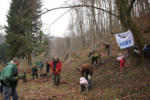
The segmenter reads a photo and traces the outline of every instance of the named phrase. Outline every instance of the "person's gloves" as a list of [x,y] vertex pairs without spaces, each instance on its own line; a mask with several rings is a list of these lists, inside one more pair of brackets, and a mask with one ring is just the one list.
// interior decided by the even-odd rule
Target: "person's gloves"
[[18,79],[23,79],[23,80],[25,83],[27,79],[26,78],[26,72],[25,72],[22,74],[18,75]]
[[14,77],[15,80],[18,80],[18,77]]

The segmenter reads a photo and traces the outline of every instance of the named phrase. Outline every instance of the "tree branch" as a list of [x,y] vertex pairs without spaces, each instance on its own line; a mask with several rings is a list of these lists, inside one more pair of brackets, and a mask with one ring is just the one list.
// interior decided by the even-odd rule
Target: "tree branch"
[[132,9],[135,2],[135,0],[132,0],[130,5],[128,9],[128,12],[131,12],[131,8]]
[[47,13],[48,12],[55,10],[64,9],[72,8],[73,10],[73,8],[84,7],[94,8],[105,12],[116,17],[120,17],[118,15],[114,14],[113,13],[102,8],[97,7],[89,5],[73,5],[73,6],[59,7],[51,9],[45,9],[47,10],[40,15],[41,17],[42,15]]
[[70,9],[68,10],[62,14],[49,25],[52,25],[53,24],[62,17],[67,13],[73,9]]

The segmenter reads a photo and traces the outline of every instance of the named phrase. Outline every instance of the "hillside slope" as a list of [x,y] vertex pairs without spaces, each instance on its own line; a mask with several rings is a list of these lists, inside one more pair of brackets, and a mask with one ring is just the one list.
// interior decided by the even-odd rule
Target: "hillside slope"
[[80,74],[75,68],[82,63],[87,61],[87,59],[83,58],[79,58],[75,60],[75,61],[68,64],[69,63],[64,63],[62,72],[61,77],[61,82],[60,86],[57,87],[53,85],[53,82],[52,77],[48,76],[48,77],[38,79],[33,81],[31,78],[31,75],[28,71],[28,79],[27,83],[23,83],[22,81],[19,81],[18,91],[20,98],[20,100],[149,100],[150,98],[150,73],[149,75],[150,68],[149,63],[144,63],[146,64],[138,67],[134,67],[126,65],[126,66],[122,72],[119,71],[119,65],[116,61],[115,57],[104,57],[103,60],[103,64],[99,64],[95,66],[95,69],[93,79],[93,86],[92,90],[81,93],[80,92],[79,80]]

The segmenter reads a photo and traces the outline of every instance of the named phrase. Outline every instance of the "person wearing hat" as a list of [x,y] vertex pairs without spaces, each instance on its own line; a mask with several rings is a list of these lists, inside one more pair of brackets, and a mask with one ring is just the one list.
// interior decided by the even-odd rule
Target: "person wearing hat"
[[18,68],[17,68],[19,64],[19,60],[18,58],[14,58],[11,62],[8,63],[6,67],[5,66],[1,73],[0,78],[0,79],[3,83],[3,90],[4,96],[4,100],[10,100],[11,95],[13,99],[14,100],[18,100],[18,96],[16,88],[17,86],[19,74],[18,76]]

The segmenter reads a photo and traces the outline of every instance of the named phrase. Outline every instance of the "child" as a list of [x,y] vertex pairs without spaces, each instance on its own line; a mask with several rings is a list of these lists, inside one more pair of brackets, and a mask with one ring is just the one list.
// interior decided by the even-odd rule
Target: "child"
[[120,66],[120,71],[122,71],[123,66],[124,68],[125,60],[125,56],[120,53],[118,57],[117,58],[118,62],[119,60]]
[[81,76],[83,77],[80,77],[80,81],[81,91],[82,93],[85,89],[88,90],[88,81],[84,78],[86,77]]

